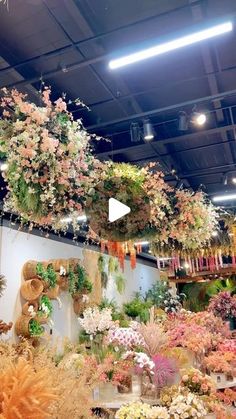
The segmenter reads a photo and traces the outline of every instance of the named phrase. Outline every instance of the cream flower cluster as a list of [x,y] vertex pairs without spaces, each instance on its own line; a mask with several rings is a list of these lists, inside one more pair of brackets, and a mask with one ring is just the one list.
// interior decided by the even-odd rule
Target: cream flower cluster
[[177,395],[177,396],[173,398],[172,402],[169,408],[170,417],[174,419],[183,419],[187,418],[189,419],[204,418],[207,414],[207,412],[202,401],[195,395],[191,393],[186,394],[188,395],[180,394]]
[[140,402],[135,402],[122,406],[117,412],[115,418],[118,419],[169,419],[170,417],[166,408],[164,407],[150,407],[148,404]]
[[95,334],[100,333],[104,332],[109,329],[112,325],[113,324],[112,319],[112,310],[109,308],[105,308],[101,310],[100,311],[98,307],[88,307],[83,313],[83,318],[80,318],[79,321],[80,324],[87,334],[92,335],[97,335]]

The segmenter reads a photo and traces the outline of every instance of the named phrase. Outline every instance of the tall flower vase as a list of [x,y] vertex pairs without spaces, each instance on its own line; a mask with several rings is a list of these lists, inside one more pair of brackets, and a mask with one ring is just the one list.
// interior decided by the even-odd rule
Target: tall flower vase
[[132,394],[138,397],[142,396],[141,395],[142,386],[141,377],[140,375],[132,374]]
[[141,396],[141,400],[151,405],[154,404],[152,405],[156,404],[160,397],[161,388],[158,387],[149,380],[151,379],[147,376],[143,375],[142,377]]

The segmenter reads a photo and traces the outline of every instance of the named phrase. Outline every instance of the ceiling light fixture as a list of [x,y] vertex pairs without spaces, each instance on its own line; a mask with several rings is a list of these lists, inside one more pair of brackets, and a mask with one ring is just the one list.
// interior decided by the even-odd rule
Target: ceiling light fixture
[[236,193],[232,194],[222,195],[220,195],[213,197],[213,201],[216,202],[227,201],[231,200],[235,200],[236,198]]
[[154,130],[152,124],[149,119],[145,119],[143,123],[143,127],[144,139],[147,141],[149,141],[153,139],[154,137]]
[[[87,221],[87,217],[84,215],[80,215],[82,216],[78,216],[77,219],[78,222],[83,222]],[[61,222],[66,223],[68,223],[72,222],[72,218],[70,217],[66,217],[62,219],[61,218]]]
[[193,112],[192,117],[192,121],[195,125],[199,125],[200,126],[204,125],[207,119],[206,114],[204,113],[197,112]]
[[136,52],[110,61],[109,66],[110,69],[115,69],[137,62],[172,51],[183,47],[203,41],[207,39],[215,37],[231,31],[233,30],[233,24],[230,20],[226,22],[212,26],[206,29],[192,33],[188,35],[180,37],[171,41],[156,45],[152,47],[142,50]]
[[236,184],[236,177],[233,177],[232,179],[232,183]]
[[181,111],[179,112],[178,127],[179,131],[186,131],[188,130],[188,126],[189,120],[187,113],[183,111]]
[[142,133],[139,124],[136,122],[132,122],[130,126],[130,132],[131,142],[140,142],[142,138]]

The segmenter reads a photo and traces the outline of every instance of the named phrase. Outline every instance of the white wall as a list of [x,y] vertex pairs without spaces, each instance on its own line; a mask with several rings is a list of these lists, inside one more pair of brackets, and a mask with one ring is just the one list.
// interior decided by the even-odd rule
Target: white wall
[[[21,271],[25,262],[29,260],[43,260],[74,257],[83,259],[82,252],[84,248],[81,247],[18,231],[5,227],[1,227],[0,232],[0,272],[6,276],[7,282],[7,288],[3,296],[0,300],[0,318],[6,322],[15,321],[21,312],[21,298],[19,294],[19,290],[21,282]],[[119,305],[129,300],[135,291],[140,291],[145,292],[159,277],[158,270],[154,268],[138,263],[135,270],[131,269],[129,260],[126,260],[124,273],[126,280],[126,289],[124,295],[120,296],[117,291],[112,278],[109,278],[107,289],[104,294],[107,298],[116,300]],[[54,323],[53,336],[66,336],[73,340],[77,339],[78,333],[78,322],[74,313],[71,298],[67,293],[63,293],[61,298],[63,304],[60,311],[56,300],[54,303],[54,310],[53,317]]]

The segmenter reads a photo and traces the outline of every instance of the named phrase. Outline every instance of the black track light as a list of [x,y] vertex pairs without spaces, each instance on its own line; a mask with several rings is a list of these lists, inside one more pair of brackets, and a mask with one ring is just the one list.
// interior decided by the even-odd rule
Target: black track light
[[149,141],[153,139],[154,137],[154,130],[152,124],[149,119],[145,119],[143,123],[143,128],[144,140]]

